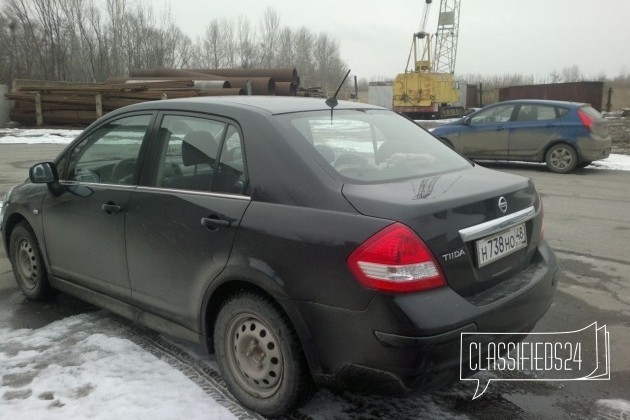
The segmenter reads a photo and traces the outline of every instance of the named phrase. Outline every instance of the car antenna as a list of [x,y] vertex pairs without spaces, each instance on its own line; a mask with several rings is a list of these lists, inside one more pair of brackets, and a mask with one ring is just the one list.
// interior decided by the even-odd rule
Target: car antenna
[[325,102],[330,108],[331,110],[331,123],[332,125],[334,107],[336,107],[338,103],[337,98],[337,96],[341,88],[345,82],[351,70],[349,68],[348,70],[339,86],[336,91],[334,95],[332,97],[328,97]]

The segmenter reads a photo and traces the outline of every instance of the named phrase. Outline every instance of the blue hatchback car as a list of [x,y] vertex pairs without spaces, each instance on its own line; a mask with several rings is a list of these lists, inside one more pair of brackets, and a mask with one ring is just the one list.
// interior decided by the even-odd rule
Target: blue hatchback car
[[606,122],[597,110],[587,104],[560,101],[542,100],[513,100],[493,104],[456,121],[439,126],[431,130],[433,134],[455,150],[472,159],[545,162],[549,170],[559,173],[568,173],[579,167],[585,167],[595,160],[607,158],[611,151],[612,141]]

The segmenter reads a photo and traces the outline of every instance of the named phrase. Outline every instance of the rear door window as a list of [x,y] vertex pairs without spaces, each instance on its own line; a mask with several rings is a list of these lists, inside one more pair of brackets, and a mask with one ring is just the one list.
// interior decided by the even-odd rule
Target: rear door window
[[226,121],[199,116],[166,114],[163,118],[158,132],[159,156],[156,173],[155,186],[163,188],[204,192],[214,192],[234,194],[244,194],[247,181],[241,133],[235,125]]
[[241,194],[243,193],[247,183],[244,157],[241,134],[235,126],[230,124],[227,129],[220,156],[219,164],[216,169],[215,176],[212,186],[212,191],[219,192]]
[[557,119],[560,115],[557,111],[557,108],[553,106],[530,104],[521,105],[519,109],[516,121],[545,121]]
[[219,146],[226,128],[225,122],[205,118],[179,115],[164,115],[158,134],[158,136],[162,144],[158,164],[156,186],[166,188],[208,192],[211,191],[212,178],[218,156]]

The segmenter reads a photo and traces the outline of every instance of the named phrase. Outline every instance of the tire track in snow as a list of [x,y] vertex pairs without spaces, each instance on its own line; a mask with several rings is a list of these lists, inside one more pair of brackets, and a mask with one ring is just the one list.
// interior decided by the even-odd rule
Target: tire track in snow
[[[212,367],[202,361],[196,359],[183,349],[168,341],[158,334],[141,326],[131,325],[129,329],[131,333],[128,338],[136,344],[181,372],[196,384],[214,400],[226,408],[240,420],[264,420],[264,417],[243,407],[239,403],[230,393],[220,373]],[[298,411],[280,418],[287,420],[309,420],[313,418]]]

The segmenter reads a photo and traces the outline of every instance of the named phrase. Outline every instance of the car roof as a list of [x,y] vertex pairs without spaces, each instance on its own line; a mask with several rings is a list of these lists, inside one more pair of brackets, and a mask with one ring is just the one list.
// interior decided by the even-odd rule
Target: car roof
[[[203,97],[185,98],[165,100],[145,102],[123,108],[127,111],[132,110],[138,110],[185,109],[193,111],[207,111],[207,105],[218,105],[227,108],[235,108],[255,110],[272,114],[279,114],[297,112],[320,110],[330,110],[325,98],[291,97],[267,96],[214,96],[210,97]],[[345,109],[386,109],[381,107],[357,102],[346,101],[340,100],[334,110]]]
[[564,101],[558,100],[533,99],[516,99],[514,100],[509,100],[497,103],[498,104],[534,104],[556,106],[575,107],[586,106],[590,106],[585,103]]

